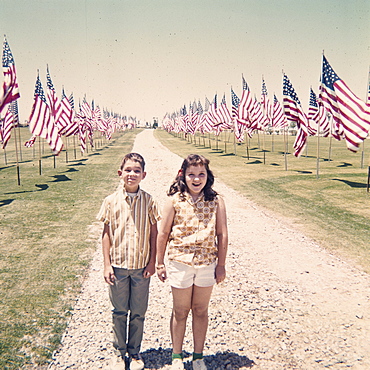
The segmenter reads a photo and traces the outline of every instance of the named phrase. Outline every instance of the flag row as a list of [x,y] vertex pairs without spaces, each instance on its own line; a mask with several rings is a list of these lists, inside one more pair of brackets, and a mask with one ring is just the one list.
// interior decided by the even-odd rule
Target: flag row
[[[134,128],[137,124],[136,117],[122,115],[107,109],[102,109],[92,101],[90,105],[84,96],[82,103],[77,104],[79,109],[75,109],[73,93],[67,98],[63,87],[61,97],[57,96],[47,65],[46,77],[47,81],[46,95],[38,71],[35,87],[33,104],[29,120],[29,128],[32,136],[24,145],[31,148],[38,136],[47,141],[54,154],[58,155],[63,148],[63,137],[78,135],[81,151],[84,152],[88,141],[93,148],[94,144],[94,133],[99,133],[110,140],[114,132]],[[0,140],[4,150],[10,138],[12,128],[19,124],[18,107],[17,99],[20,97],[14,60],[8,42],[4,38],[2,60],[4,80],[0,94]]]
[[219,104],[216,93],[211,103],[206,97],[204,109],[200,101],[191,103],[188,109],[185,105],[175,112],[165,114],[161,125],[168,131],[181,132],[188,134],[194,134],[195,132],[220,134],[223,130],[230,129],[234,132],[236,139],[240,142],[244,141],[246,132],[250,138],[256,130],[287,133],[290,127],[296,127],[296,136],[294,144],[294,155],[299,157],[305,147],[308,136],[318,135],[323,136],[332,136],[338,140],[344,139],[349,150],[356,152],[360,144],[369,135],[370,125],[370,73],[368,84],[368,95],[366,101],[363,101],[354,94],[345,83],[334,71],[323,54],[321,81],[318,97],[311,86],[308,113],[304,112],[301,103],[295,90],[287,75],[283,73],[283,101],[281,105],[275,94],[273,100],[269,99],[265,82],[263,77],[260,101],[253,96],[246,81],[242,75],[242,91],[240,99],[231,87],[231,109],[227,107],[225,93]]

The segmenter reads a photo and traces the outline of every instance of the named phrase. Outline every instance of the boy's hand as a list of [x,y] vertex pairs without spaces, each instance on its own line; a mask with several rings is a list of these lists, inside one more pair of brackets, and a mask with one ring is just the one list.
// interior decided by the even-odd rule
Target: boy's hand
[[148,278],[154,274],[155,270],[155,264],[149,262],[149,263],[144,270],[143,273],[144,278]]
[[113,286],[115,282],[116,278],[114,274],[113,268],[112,266],[108,266],[104,268],[104,278],[106,283]]
[[217,265],[215,271],[215,276],[217,285],[218,284],[225,280],[226,276],[226,273],[225,266],[223,266]]

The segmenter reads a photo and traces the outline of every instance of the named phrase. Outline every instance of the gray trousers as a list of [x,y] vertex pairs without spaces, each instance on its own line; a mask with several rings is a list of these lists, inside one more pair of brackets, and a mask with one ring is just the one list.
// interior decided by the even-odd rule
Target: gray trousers
[[131,355],[139,353],[141,345],[143,334],[145,314],[147,309],[148,303],[150,278],[143,278],[143,269],[130,270],[119,268],[114,268],[114,272],[117,279],[114,286],[110,286],[110,299],[113,306],[112,314],[113,322],[113,330],[114,334],[113,343],[114,348],[120,352],[121,356],[125,356],[126,352]]

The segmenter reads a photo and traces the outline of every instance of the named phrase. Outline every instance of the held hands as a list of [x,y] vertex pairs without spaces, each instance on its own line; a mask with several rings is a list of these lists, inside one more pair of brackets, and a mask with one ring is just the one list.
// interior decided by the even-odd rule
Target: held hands
[[215,271],[215,276],[217,285],[218,284],[224,281],[226,277],[226,273],[225,266],[217,265]]

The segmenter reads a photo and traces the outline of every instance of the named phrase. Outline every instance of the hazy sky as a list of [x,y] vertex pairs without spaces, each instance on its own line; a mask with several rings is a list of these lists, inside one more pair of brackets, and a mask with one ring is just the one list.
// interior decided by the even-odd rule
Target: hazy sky
[[310,85],[318,93],[323,49],[329,62],[335,71],[360,98],[366,98],[370,60],[370,0],[128,0],[0,0],[0,33],[6,35],[15,60],[21,96],[18,102],[22,122],[29,117],[32,108],[34,88],[38,69],[45,89],[47,63],[56,91],[60,96],[63,85],[67,95],[73,92],[76,103],[86,95],[87,100],[124,115],[131,115],[150,122],[154,116],[161,119],[167,111],[172,112],[199,98],[203,106],[205,97],[211,100],[216,92],[220,100],[224,92],[230,107],[230,87],[240,98],[242,90],[241,78],[243,74],[253,94],[260,98],[262,76],[264,76],[270,98],[274,93],[282,101],[282,70],[289,77],[305,109],[307,111]]

